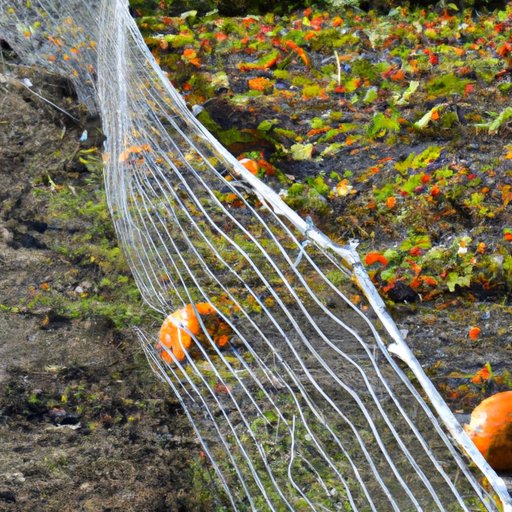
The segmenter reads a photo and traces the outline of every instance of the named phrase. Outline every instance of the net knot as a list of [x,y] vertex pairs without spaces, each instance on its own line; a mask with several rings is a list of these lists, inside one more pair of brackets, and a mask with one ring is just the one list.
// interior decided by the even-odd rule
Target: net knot
[[306,220],[306,228],[304,232],[304,236],[306,239],[302,242],[300,246],[300,250],[296,260],[293,266],[295,270],[300,263],[305,252],[306,247],[311,244],[311,241],[307,239],[309,231],[314,230],[315,226],[311,217],[307,215]]

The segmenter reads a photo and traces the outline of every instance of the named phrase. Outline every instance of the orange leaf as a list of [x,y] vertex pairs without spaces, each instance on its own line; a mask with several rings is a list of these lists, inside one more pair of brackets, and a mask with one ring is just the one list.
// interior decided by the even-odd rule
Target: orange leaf
[[430,190],[430,194],[433,198],[441,193],[440,187],[436,185],[434,185]]
[[471,378],[471,382],[475,384],[482,384],[490,379],[491,375],[491,373],[487,365],[475,373],[473,377]]
[[275,175],[277,171],[275,167],[264,159],[260,159],[257,163],[258,163],[259,167],[263,169],[264,170],[266,175],[271,176]]
[[348,135],[345,140],[345,144],[346,146],[350,146],[354,144],[357,140],[357,138],[351,135]]
[[403,70],[402,69],[398,69],[398,70],[392,73],[389,77],[391,80],[396,81],[401,81],[405,79],[405,74]]
[[428,276],[422,276],[422,279],[425,284],[433,287],[438,286],[438,281],[432,277]]
[[324,133],[330,129],[329,127],[321,127],[323,128],[311,129],[311,130],[307,132],[307,136],[309,137],[322,133]]
[[512,51],[512,43],[507,42],[504,43],[504,44],[497,48],[497,52],[500,57],[507,57]]
[[308,57],[303,49],[298,46],[294,41],[290,40],[286,40],[284,45],[296,52],[299,56],[306,66],[309,66],[310,62]]
[[393,196],[391,196],[387,198],[386,203],[387,207],[391,209],[395,207],[396,203],[396,198]]
[[469,83],[471,84],[466,84],[464,88],[464,96],[466,97],[470,94],[474,92],[475,89],[474,84],[473,84]]
[[272,82],[267,78],[261,77],[258,77],[248,80],[248,83],[249,89],[264,92],[268,90],[272,87]]
[[468,335],[471,340],[476,340],[478,337],[481,331],[481,330],[478,326],[474,326],[470,328]]
[[384,266],[386,266],[388,262],[384,255],[379,252],[371,252],[366,255],[365,259],[365,263],[368,265],[372,265],[378,262],[382,264]]
[[257,162],[253,160],[245,158],[241,160],[240,161],[240,162],[251,174],[256,175],[258,174],[259,166]]

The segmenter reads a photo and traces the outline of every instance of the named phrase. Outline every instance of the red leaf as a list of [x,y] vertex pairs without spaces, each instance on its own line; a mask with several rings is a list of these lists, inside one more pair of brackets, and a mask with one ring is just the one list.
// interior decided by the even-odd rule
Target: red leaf
[[371,252],[366,255],[365,259],[365,263],[368,265],[372,265],[378,262],[382,264],[384,266],[386,266],[388,262],[384,255],[379,252]]
[[478,337],[481,331],[481,330],[478,326],[474,326],[470,328],[468,335],[471,340],[476,340]]

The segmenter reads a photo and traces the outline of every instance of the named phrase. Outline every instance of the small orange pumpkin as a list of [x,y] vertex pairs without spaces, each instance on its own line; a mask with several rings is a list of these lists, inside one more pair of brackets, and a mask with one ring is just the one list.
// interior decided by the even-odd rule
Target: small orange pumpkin
[[198,303],[194,306],[190,304],[168,316],[164,321],[160,329],[159,336],[160,340],[156,347],[164,361],[170,363],[174,360],[182,361],[185,357],[186,352],[190,350],[193,344],[193,336],[204,345],[208,339],[201,327],[201,323],[196,315],[196,311],[200,316],[208,334],[210,335],[217,346],[222,347],[226,345],[229,340],[231,329],[227,323],[223,321],[213,306],[208,303]]
[[494,395],[482,401],[474,410],[471,415],[470,425],[464,425],[465,430],[489,464],[492,467],[496,470],[512,470],[512,391],[506,391]]

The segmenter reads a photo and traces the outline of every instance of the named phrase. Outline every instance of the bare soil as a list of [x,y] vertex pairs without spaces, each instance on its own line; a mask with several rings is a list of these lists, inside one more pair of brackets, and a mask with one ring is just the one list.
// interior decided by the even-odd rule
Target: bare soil
[[193,484],[192,460],[199,456],[199,448],[176,401],[150,371],[130,329],[119,330],[105,317],[68,318],[58,315],[51,307],[31,306],[30,299],[50,287],[64,295],[73,294],[77,286],[94,286],[102,275],[95,266],[80,266],[53,248],[68,244],[72,236],[92,229],[82,218],[63,225],[48,217],[48,200],[33,193],[38,184],[59,177],[78,186],[86,171],[76,158],[77,151],[91,142],[80,144],[79,139],[84,127],[37,97],[12,77],[32,80],[31,89],[75,115],[80,115],[73,97],[65,82],[37,71],[10,67],[0,86],[0,440],[0,511],[116,511],[203,510],[190,491]]

